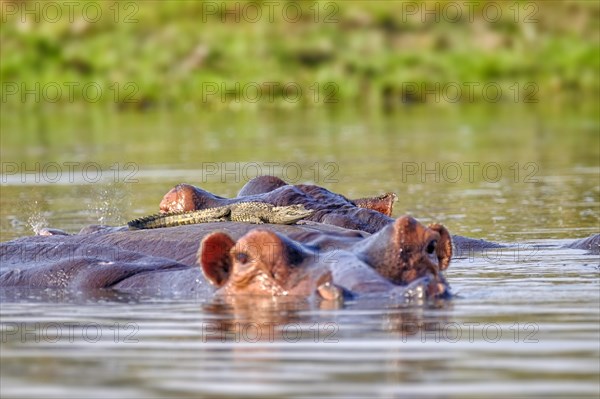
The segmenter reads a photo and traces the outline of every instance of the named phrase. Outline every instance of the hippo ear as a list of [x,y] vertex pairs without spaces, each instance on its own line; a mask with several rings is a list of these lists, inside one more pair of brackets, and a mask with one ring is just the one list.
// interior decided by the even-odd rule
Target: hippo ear
[[428,227],[435,231],[439,233],[440,237],[440,241],[438,243],[436,251],[437,257],[438,257],[440,270],[444,270],[448,268],[452,255],[452,245],[451,236],[447,229],[443,225],[439,224],[430,224]]
[[191,211],[204,208],[206,200],[211,197],[211,194],[203,190],[188,184],[182,183],[177,185],[164,195],[159,205],[161,212],[170,212]]
[[232,266],[230,254],[230,250],[235,244],[232,238],[226,234],[221,232],[216,232],[207,236],[202,240],[197,256],[198,262],[206,279],[215,286],[219,287],[223,286],[229,277]]
[[398,199],[396,194],[391,192],[375,197],[370,197],[355,199],[351,201],[356,205],[361,208],[370,209],[391,217],[393,210],[393,205]]

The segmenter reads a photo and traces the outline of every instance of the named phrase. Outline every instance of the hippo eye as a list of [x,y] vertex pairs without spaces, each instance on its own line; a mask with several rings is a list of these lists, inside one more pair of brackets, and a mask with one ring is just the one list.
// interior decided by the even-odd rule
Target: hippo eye
[[242,264],[246,264],[248,261],[248,255],[242,252],[235,254],[235,256],[236,260],[240,262]]
[[426,252],[429,254],[433,254],[435,251],[437,243],[437,240],[433,240],[427,245]]

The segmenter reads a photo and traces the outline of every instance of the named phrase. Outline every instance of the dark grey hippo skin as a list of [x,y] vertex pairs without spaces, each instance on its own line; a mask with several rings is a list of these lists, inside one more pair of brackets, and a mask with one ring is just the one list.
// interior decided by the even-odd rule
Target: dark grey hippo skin
[[[210,223],[149,230],[129,230],[123,227],[111,227],[89,226],[76,235],[64,235],[55,231],[53,235],[25,237],[0,244],[0,287],[63,288],[82,290],[88,289],[109,288],[124,290],[150,290],[181,293],[192,292],[208,295],[214,294],[216,288],[207,281],[198,262],[198,249],[203,238],[215,232],[222,232],[236,241],[257,229],[257,225],[242,223],[227,222],[223,223]],[[333,282],[341,284],[348,291],[361,291],[360,278],[371,280],[370,286],[391,287],[389,281],[372,272],[379,267],[388,267],[389,261],[399,244],[398,223],[391,224],[374,235],[365,232],[316,223],[305,225],[261,225],[259,229],[275,232],[286,247],[301,247],[304,255],[306,267],[330,270],[335,278]],[[444,269],[449,262],[450,255],[446,254],[446,262]],[[433,234],[430,230],[414,221],[419,226]],[[404,240],[401,245],[412,245]],[[389,256],[385,256],[387,247]]]

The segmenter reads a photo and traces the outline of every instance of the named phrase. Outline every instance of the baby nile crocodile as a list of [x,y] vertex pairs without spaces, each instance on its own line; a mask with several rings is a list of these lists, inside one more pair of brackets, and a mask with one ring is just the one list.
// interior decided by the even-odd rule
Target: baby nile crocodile
[[225,206],[205,209],[187,212],[176,212],[157,214],[136,219],[128,222],[129,229],[148,229],[168,227],[191,224],[228,221],[254,223],[260,224],[264,223],[279,224],[292,224],[311,215],[315,211],[306,209],[303,205],[277,206],[262,202],[242,202]]

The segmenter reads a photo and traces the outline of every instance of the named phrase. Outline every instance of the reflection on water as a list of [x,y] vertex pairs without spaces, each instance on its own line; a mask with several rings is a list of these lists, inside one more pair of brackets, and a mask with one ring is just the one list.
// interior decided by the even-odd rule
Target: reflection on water
[[[124,114],[115,119],[101,117],[93,113],[63,116],[2,115],[2,151],[3,169],[0,203],[0,237],[3,241],[32,233],[32,227],[46,224],[73,232],[90,223],[122,224],[125,220],[155,211],[162,195],[173,185],[182,181],[196,183],[218,194],[231,197],[256,170],[272,166],[276,174],[301,181],[313,181],[354,198],[394,190],[400,197],[395,214],[409,212],[422,221],[442,221],[453,233],[513,243],[509,249],[459,254],[446,275],[457,297],[448,302],[396,305],[383,298],[339,304],[264,299],[245,300],[169,299],[112,292],[0,291],[0,397],[78,398],[99,397],[364,397],[599,397],[600,269],[598,257],[557,247],[563,240],[598,233],[600,212],[598,115],[596,109],[497,108],[465,110],[415,108],[392,116],[322,111],[194,115]],[[42,169],[50,163],[79,162],[71,177],[66,171],[55,183]],[[101,166],[101,180],[91,185],[93,174],[83,174],[82,168],[92,162]],[[38,162],[40,170],[24,175],[5,167],[34,168]],[[299,164],[301,176],[292,173]]]
[[576,250],[562,250],[546,240],[535,256],[517,262],[507,252],[504,259],[483,257],[463,258],[452,265],[450,276],[457,298],[451,301],[400,306],[381,300],[356,301],[341,305],[264,298],[228,300],[173,300],[133,297],[121,293],[101,292],[90,295],[41,292],[4,292],[2,300],[2,395],[23,398],[42,391],[50,397],[95,397],[99,391],[106,397],[184,397],[219,394],[225,397],[400,397],[404,396],[461,398],[466,397],[571,397],[575,395],[598,397],[600,298],[598,257]]

